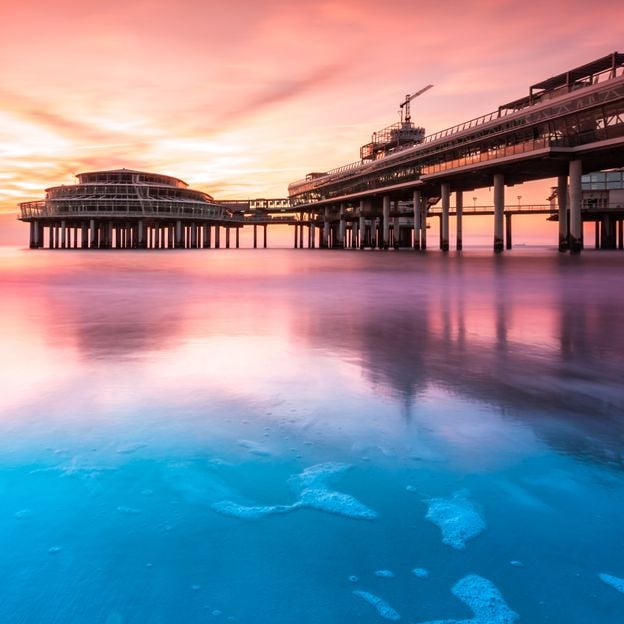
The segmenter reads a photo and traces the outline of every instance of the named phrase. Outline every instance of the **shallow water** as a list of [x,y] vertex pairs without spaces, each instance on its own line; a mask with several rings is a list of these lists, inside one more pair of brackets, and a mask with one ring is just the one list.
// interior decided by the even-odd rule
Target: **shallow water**
[[624,617],[624,463],[624,255],[589,251],[577,259],[550,251],[517,251],[497,257],[474,251],[462,255],[300,250],[209,250],[152,252],[28,251],[0,247],[0,363],[3,369],[0,402],[0,531],[1,621],[22,623],[317,622],[423,622],[617,624]]

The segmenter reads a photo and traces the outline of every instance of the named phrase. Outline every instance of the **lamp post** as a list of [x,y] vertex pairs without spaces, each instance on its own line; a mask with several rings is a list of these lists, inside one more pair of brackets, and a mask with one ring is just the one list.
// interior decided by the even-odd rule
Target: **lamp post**
[[476,210],[476,205],[477,197],[475,196],[473,196],[473,210]]
[[523,196],[519,195],[517,196],[518,204],[518,209],[520,209],[520,204],[522,197]]

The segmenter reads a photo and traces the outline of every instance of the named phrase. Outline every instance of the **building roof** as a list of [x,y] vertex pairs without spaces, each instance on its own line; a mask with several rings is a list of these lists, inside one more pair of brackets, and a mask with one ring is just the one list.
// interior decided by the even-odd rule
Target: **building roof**
[[126,173],[139,174],[149,176],[156,176],[179,182],[188,187],[188,183],[176,177],[159,173],[128,169],[124,168],[119,168],[121,169],[102,170],[83,172],[76,174],[76,178],[85,175],[101,174],[116,173]]

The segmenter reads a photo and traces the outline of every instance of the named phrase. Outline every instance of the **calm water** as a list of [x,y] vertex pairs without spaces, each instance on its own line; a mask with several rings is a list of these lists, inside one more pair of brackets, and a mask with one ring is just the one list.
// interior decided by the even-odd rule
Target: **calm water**
[[291,251],[31,252],[5,248],[0,251],[0,314],[2,385],[0,400],[0,579],[0,621],[14,623],[337,623],[426,622],[618,624],[624,621],[624,595],[617,587],[624,574],[624,255],[593,252],[576,259],[551,252],[467,253],[462,257],[405,253]]

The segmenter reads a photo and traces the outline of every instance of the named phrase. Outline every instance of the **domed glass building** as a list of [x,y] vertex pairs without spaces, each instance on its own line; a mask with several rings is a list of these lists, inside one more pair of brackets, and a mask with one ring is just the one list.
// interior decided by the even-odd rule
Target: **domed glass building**
[[241,213],[247,206],[244,202],[217,202],[207,193],[191,189],[184,181],[171,176],[125,169],[81,173],[77,175],[78,183],[47,188],[45,200],[20,203],[20,219],[31,223],[30,247],[43,247],[47,238],[48,246],[54,248],[82,247],[101,248],[157,248],[210,247],[214,239],[214,246],[220,246],[220,228],[225,227],[226,245],[229,247],[231,228],[235,230],[237,247],[239,230],[243,220]]

